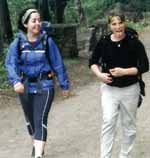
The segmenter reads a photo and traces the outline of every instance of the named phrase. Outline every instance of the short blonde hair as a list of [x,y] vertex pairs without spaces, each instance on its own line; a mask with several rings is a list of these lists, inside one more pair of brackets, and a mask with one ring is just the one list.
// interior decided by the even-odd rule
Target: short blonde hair
[[112,11],[114,12],[110,12],[108,16],[108,23],[110,24],[111,23],[113,18],[115,17],[121,21],[121,22],[125,22],[125,16],[122,12],[118,12]]

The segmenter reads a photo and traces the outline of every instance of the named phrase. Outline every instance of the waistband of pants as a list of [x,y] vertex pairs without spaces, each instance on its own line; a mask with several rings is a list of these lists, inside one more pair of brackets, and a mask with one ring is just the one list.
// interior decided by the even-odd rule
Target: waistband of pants
[[28,79],[28,82],[38,82],[40,80],[52,80],[54,76],[54,73],[51,71],[47,71],[49,72],[41,73],[39,76],[35,77],[28,77],[24,74],[23,73],[22,80],[24,80]]

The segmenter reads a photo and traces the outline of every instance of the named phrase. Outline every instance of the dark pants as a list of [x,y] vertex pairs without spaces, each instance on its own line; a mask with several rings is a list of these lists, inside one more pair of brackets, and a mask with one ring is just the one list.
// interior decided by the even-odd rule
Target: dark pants
[[24,112],[27,125],[28,131],[31,136],[33,136],[33,138],[37,140],[46,141],[47,137],[47,122],[48,116],[52,103],[52,102],[54,98],[54,89],[50,89],[46,91],[41,92],[43,93],[41,94],[19,94],[19,98]]

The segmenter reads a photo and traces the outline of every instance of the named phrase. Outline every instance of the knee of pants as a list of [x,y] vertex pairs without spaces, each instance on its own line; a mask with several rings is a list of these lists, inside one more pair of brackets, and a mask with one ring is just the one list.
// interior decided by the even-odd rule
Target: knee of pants
[[115,124],[117,120],[117,117],[115,116],[103,116],[103,122],[107,124]]
[[117,119],[112,117],[103,117],[103,127],[110,127],[111,128],[115,126],[116,124]]
[[34,120],[34,124],[35,128],[37,127],[41,127],[42,125],[42,118],[39,117]]
[[45,124],[39,123],[41,124],[36,124],[34,136],[35,139],[39,140],[46,141],[47,137],[47,126]]
[[136,134],[136,128],[127,128],[123,127],[123,130],[124,134],[128,136],[129,137],[135,136]]
[[43,120],[42,118],[38,118],[35,120],[34,125],[36,129],[44,127],[45,128],[47,128],[47,119],[43,117]]

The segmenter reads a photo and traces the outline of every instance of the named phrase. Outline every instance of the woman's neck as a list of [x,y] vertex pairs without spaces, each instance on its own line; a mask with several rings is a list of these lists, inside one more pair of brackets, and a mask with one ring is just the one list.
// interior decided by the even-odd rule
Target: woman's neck
[[124,39],[125,35],[125,34],[118,35],[112,34],[111,36],[111,40],[115,42],[120,41],[123,39]]
[[37,40],[38,35],[35,35],[27,33],[27,37],[30,42],[33,42]]

